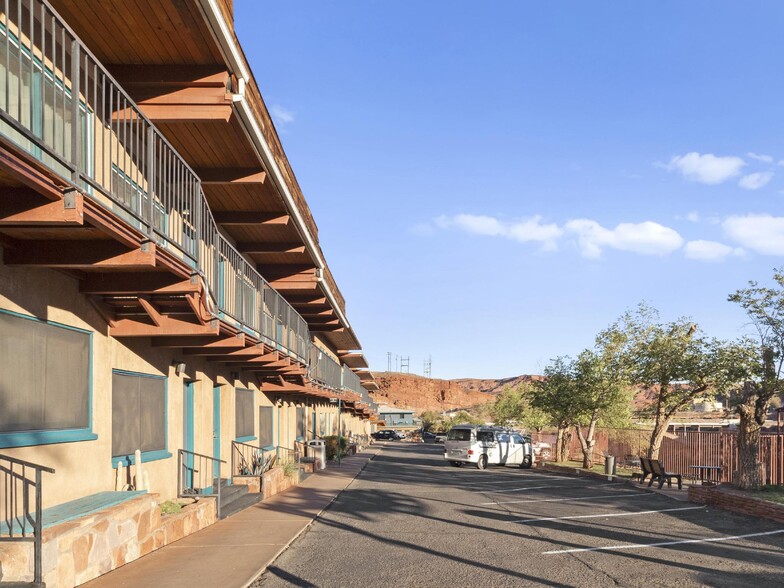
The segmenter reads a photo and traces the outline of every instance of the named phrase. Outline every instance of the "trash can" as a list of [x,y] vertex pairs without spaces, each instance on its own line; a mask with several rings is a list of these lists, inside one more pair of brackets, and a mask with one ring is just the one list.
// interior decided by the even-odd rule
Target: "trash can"
[[605,455],[605,475],[615,475],[616,471],[615,462],[615,456],[609,455]]
[[326,469],[326,442],[320,439],[307,441],[306,450],[306,455],[315,458],[315,461],[318,465],[319,469]]

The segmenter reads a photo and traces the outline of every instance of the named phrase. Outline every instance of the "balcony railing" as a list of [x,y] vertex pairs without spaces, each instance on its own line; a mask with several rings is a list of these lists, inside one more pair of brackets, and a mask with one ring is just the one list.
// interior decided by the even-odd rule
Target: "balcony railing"
[[342,388],[342,367],[326,353],[320,349],[314,344],[310,350],[309,378],[323,385],[336,389]]
[[309,357],[310,338],[306,322],[264,279],[219,232],[202,191],[200,179],[49,4],[43,0],[0,0],[0,133],[93,200],[113,212],[202,275],[221,318],[261,338],[279,350],[307,364]]
[[361,385],[361,381],[358,375],[351,370],[347,365],[343,365],[342,370],[342,387],[346,389],[361,395],[364,390]]

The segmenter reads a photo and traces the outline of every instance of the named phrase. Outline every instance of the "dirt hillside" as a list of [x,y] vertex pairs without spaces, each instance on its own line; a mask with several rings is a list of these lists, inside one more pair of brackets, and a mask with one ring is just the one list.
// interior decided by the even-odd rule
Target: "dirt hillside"
[[502,391],[505,386],[513,385],[540,377],[538,376],[521,376],[499,379],[462,379],[450,380],[430,379],[415,375],[384,372],[376,372],[376,380],[380,388],[374,395],[376,402],[392,406],[397,406],[414,410],[418,413],[429,410],[441,412],[454,409],[467,408],[493,401],[496,395]]

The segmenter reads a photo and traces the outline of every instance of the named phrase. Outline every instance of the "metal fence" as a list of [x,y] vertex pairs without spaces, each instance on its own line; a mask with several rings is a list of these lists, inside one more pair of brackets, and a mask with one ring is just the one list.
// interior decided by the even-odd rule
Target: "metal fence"
[[342,387],[358,394],[361,395],[364,390],[361,385],[361,381],[358,375],[351,370],[347,365],[343,365],[342,370]]
[[310,350],[310,379],[315,381],[323,385],[336,389],[342,388],[342,369],[340,365],[325,352],[313,345]]
[[[669,471],[691,478],[696,472],[688,466],[718,466],[722,467],[721,482],[731,482],[738,465],[737,431],[726,431],[678,431],[664,438],[659,454],[659,458]],[[602,461],[605,454],[614,455],[622,461],[627,461],[644,454],[649,446],[651,431],[643,429],[609,429],[597,431],[593,456],[595,461]],[[765,483],[779,485],[784,483],[784,434],[772,433],[763,433],[760,442],[760,463],[763,469]],[[577,438],[573,435],[569,450],[570,458],[582,459],[582,452]]]
[[262,337],[281,351],[307,363],[310,339],[306,322],[258,273],[219,232],[202,191],[200,179],[153,124],[45,0],[0,0],[0,133],[73,186],[129,223],[161,247],[176,255],[202,276],[221,316]]

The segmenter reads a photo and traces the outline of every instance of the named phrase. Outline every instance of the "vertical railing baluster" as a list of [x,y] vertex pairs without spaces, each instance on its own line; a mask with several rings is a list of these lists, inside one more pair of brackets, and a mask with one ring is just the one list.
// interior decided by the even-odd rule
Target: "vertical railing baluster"
[[148,174],[147,183],[148,187],[147,191],[148,195],[148,207],[147,211],[148,231],[149,238],[154,241],[154,197],[155,175],[155,138],[153,126],[149,125],[146,130],[147,144],[147,166]]
[[34,531],[35,540],[34,545],[35,557],[34,580],[37,584],[42,582],[42,501],[42,471],[36,468],[36,490],[35,494],[36,508]]
[[81,126],[79,122],[80,90],[81,63],[80,54],[80,46],[78,40],[74,39],[71,44],[71,127],[71,162],[73,166],[72,175],[72,181],[78,185],[81,166],[80,156],[81,134]]

